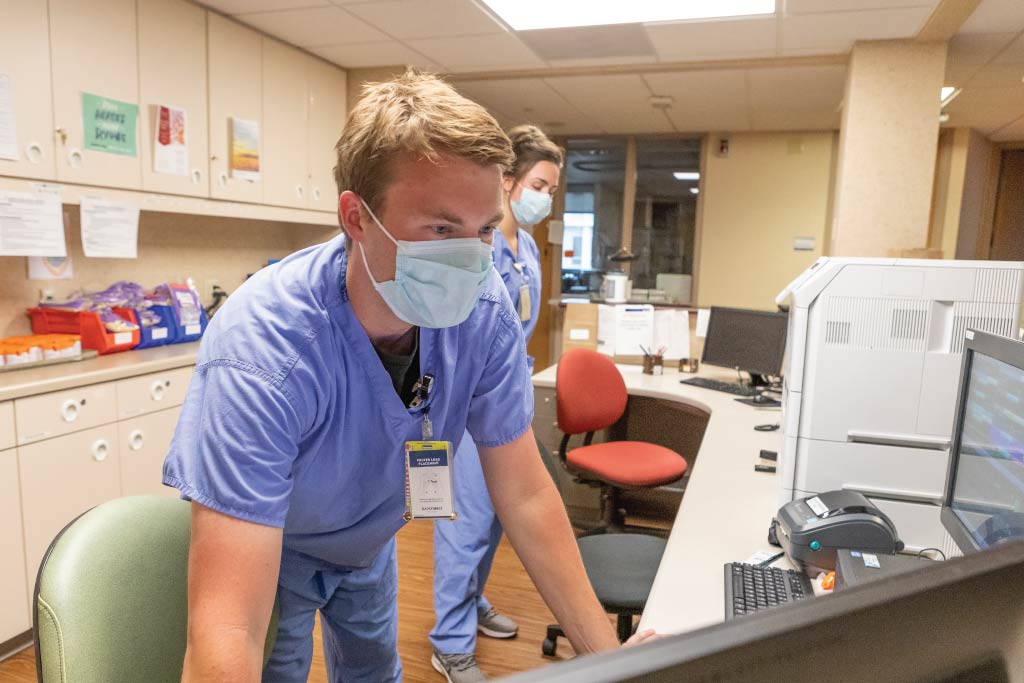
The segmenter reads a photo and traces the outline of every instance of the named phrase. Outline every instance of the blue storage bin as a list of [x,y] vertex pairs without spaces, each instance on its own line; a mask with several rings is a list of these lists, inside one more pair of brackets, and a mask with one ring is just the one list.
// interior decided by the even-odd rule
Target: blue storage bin
[[205,331],[208,325],[208,318],[204,309],[200,309],[200,322],[198,325],[186,326],[179,324],[173,313],[173,309],[167,308],[172,311],[170,318],[176,330],[176,337],[172,343],[184,343],[199,340]]
[[150,327],[141,326],[141,317],[136,309],[118,307],[113,309],[115,313],[139,325],[140,341],[134,349],[143,349],[175,343],[178,333],[178,327],[175,321],[172,306],[153,306],[149,308],[160,317],[161,321],[158,325]]

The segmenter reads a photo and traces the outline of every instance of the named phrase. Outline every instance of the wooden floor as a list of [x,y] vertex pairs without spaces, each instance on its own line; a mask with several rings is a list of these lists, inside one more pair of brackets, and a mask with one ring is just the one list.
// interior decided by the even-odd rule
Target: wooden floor
[[[476,653],[481,667],[491,678],[548,665],[553,661],[542,656],[540,650],[546,627],[553,619],[511,547],[504,539],[497,553],[487,588],[487,596],[498,610],[513,617],[520,625],[519,636],[510,640],[497,640],[480,637]],[[434,622],[432,595],[432,527],[430,523],[411,523],[398,534],[399,580],[399,649],[403,662],[405,683],[443,683],[444,678],[430,667],[431,648],[427,636]],[[36,682],[34,650],[30,649],[0,663],[0,683],[32,683]],[[314,658],[309,683],[327,683],[318,626],[314,639]],[[563,639],[559,644],[559,658],[572,657],[572,650]]]

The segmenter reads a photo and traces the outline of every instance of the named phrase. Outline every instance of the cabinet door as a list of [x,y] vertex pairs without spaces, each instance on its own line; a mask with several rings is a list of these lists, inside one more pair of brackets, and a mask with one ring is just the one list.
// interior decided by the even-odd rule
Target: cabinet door
[[138,63],[135,0],[50,0],[49,7],[54,117],[55,126],[66,133],[57,135],[57,179],[65,182],[133,189],[141,188],[141,166],[139,152],[138,121],[135,126],[136,155],[86,150],[82,94],[87,93],[132,104],[139,104]]
[[125,496],[134,495],[164,495],[172,497],[178,497],[178,491],[161,483],[163,462],[168,451],[180,411],[178,407],[127,420],[118,423],[119,450],[121,461],[121,494]]
[[117,428],[112,424],[18,448],[27,575],[33,582],[41,560],[53,539],[65,526],[82,513],[99,504],[118,497],[120,493],[120,485]]
[[261,160],[264,180],[263,203],[300,208],[306,208],[305,195],[308,175],[307,144],[308,115],[307,56],[298,50],[268,37],[263,37],[262,69],[264,140],[264,153]]
[[31,629],[31,622],[29,607],[29,584],[25,573],[24,552],[17,458],[15,449],[0,451],[0,583],[5,597],[0,603],[0,643]]
[[0,450],[12,448],[16,445],[14,408],[14,401],[8,401],[0,403]]
[[16,399],[14,403],[18,444],[25,444],[41,441],[68,433],[85,430],[106,423],[113,423],[117,416],[115,382],[108,382],[39,395]]
[[315,58],[309,57],[309,100],[308,155],[309,174],[307,208],[332,212],[337,210],[337,194],[333,171],[336,161],[335,146],[345,124],[347,115],[346,102],[346,75],[344,71]]
[[[209,86],[210,195],[214,198],[257,203],[263,200],[263,185],[262,181],[233,178],[230,169],[232,117],[253,121],[259,125],[261,156],[263,145],[261,67],[261,35],[215,13],[207,13],[207,43]],[[262,173],[263,162],[261,157],[260,163]]]
[[0,175],[48,179],[55,179],[54,143],[48,18],[46,0],[0,0],[0,78],[6,75],[12,103],[17,137],[18,160],[0,159]]
[[[139,71],[142,175],[143,189],[156,192],[208,197],[207,82],[206,43],[206,11],[184,0],[138,0]],[[160,129],[159,106],[183,110],[185,114],[185,147],[189,162],[182,167],[183,175],[154,171],[155,135]],[[173,136],[179,128],[165,123],[165,136]]]

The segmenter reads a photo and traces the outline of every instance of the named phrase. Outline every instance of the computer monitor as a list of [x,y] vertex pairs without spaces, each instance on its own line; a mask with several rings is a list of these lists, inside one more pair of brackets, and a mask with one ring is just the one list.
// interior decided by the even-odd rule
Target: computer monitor
[[1024,343],[1005,337],[969,330],[965,342],[961,368],[959,395],[950,447],[950,458],[941,517],[942,523],[962,552],[969,553],[1011,540],[1024,539]]
[[824,680],[927,683],[1020,682],[1024,671],[1024,580],[1024,543],[1014,543],[943,562],[928,563],[916,572],[897,574],[855,586],[829,597],[803,601],[765,611],[686,634],[672,636],[643,645],[580,658],[503,679],[507,683],[604,683],[753,682],[820,683]]
[[766,376],[780,376],[785,352],[788,316],[784,313],[721,307],[712,307],[701,361],[707,364],[732,368],[749,373],[751,377],[751,384],[755,386],[767,384]]

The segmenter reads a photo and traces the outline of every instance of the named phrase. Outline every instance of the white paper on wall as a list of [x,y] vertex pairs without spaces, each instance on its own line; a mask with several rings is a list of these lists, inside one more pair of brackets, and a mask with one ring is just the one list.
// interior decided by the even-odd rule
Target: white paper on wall
[[13,256],[47,256],[62,257],[67,255],[60,197],[59,194],[47,193],[0,192],[0,255]]
[[139,209],[136,205],[85,197],[81,201],[81,234],[83,250],[86,257],[105,258],[137,258]]
[[8,74],[0,72],[0,159],[18,160],[18,145],[13,104],[13,96],[11,80]]

